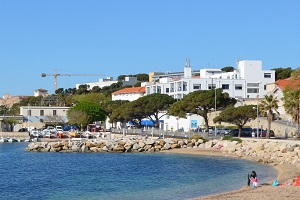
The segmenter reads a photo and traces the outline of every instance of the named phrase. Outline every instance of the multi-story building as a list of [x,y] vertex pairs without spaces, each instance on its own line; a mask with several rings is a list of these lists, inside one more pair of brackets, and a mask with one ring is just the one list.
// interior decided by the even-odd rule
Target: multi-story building
[[237,69],[232,72],[224,72],[219,69],[201,69],[199,72],[200,76],[194,76],[194,72],[191,67],[188,60],[181,77],[175,78],[171,76],[165,76],[154,81],[146,84],[146,95],[157,93],[167,94],[177,99],[181,99],[188,94],[194,91],[199,90],[207,90],[215,88],[222,88],[224,92],[226,92],[233,98],[237,98],[241,99],[248,98],[256,98],[258,95],[261,99],[266,93],[266,84],[270,83],[275,82],[275,70],[262,70],[262,61],[246,60],[238,61],[237,65]]
[[45,106],[21,106],[20,109],[20,115],[24,116],[25,120],[23,123],[23,127],[26,127],[33,126],[37,128],[41,128],[45,125],[54,125],[63,124],[67,122],[67,112],[69,109],[69,107],[65,107]]
[[48,90],[47,90],[40,88],[41,89],[34,90],[34,95],[35,97],[42,96],[47,96],[48,94]]
[[[90,82],[82,84],[76,84],[76,89],[78,89],[80,85],[88,85],[88,90],[90,90],[94,88],[92,87],[99,86],[97,87],[102,88],[106,86],[109,86],[115,83],[119,83],[118,82],[117,80],[113,80],[113,77],[108,77],[106,78],[102,78],[97,82]],[[137,77],[129,76],[127,78],[126,76],[123,82],[122,80],[122,86],[135,85],[138,81],[137,82]]]

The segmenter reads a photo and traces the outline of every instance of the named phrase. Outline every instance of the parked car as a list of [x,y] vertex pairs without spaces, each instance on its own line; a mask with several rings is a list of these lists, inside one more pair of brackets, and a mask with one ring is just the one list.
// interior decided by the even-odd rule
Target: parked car
[[28,132],[28,129],[26,128],[22,128],[17,131],[19,132]]
[[[252,137],[252,128],[242,128],[242,131],[240,136],[243,137]],[[234,137],[238,137],[239,131],[239,129],[232,129],[229,133],[230,136]]]
[[[260,137],[266,137],[267,131],[268,130],[264,130],[260,135]],[[273,130],[270,130],[269,135],[271,137],[275,137],[275,134]]]
[[228,128],[217,128],[216,130],[216,134],[224,135],[228,135],[228,134],[230,131],[230,129]]

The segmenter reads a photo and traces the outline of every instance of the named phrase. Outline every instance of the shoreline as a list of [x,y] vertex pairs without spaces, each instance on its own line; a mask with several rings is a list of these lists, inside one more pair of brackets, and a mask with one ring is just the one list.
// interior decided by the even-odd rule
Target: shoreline
[[[252,199],[259,198],[276,200],[289,199],[295,200],[300,198],[299,196],[300,188],[299,186],[286,185],[274,187],[272,186],[272,182],[267,183],[260,183],[264,184],[254,189],[246,185],[242,185],[240,189],[228,192],[220,193],[204,196],[194,198],[194,200],[217,200],[222,199],[226,200],[247,199]],[[182,149],[174,149],[166,151],[162,151],[162,153],[190,154],[193,155],[220,156],[236,158],[244,159],[252,161],[256,160],[252,157],[242,157],[235,155],[225,153],[219,150],[213,149],[186,148]],[[266,165],[272,166],[277,172],[277,177],[273,180],[277,179],[280,184],[286,182],[291,183],[300,173],[300,169],[294,165],[285,163],[283,164],[274,163],[270,163]]]

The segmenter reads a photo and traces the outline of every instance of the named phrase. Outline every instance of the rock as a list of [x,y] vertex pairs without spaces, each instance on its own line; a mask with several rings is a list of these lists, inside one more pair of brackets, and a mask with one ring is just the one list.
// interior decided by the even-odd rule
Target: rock
[[73,152],[79,152],[80,151],[80,147],[75,144],[74,144],[71,149]]
[[211,141],[209,141],[205,143],[205,148],[211,148],[213,146],[213,142]]
[[163,147],[160,145],[156,145],[155,144],[154,149],[158,150],[157,149],[159,150]]
[[155,140],[149,139],[145,141],[146,146],[147,145],[151,145],[155,144]]
[[204,143],[204,140],[202,139],[198,139],[198,143],[200,144]]
[[[132,150],[137,150],[143,147],[140,146],[140,145],[135,143],[134,145],[133,143]],[[145,145],[143,145],[144,148]]]
[[175,144],[171,144],[170,147],[172,149],[179,148],[180,146],[178,144],[174,143]]
[[128,153],[128,150],[132,148],[132,144],[128,143],[127,142],[124,146],[124,147]]
[[85,146],[87,145],[82,145],[81,150],[81,152],[85,152],[89,151],[89,147]]
[[108,151],[109,150],[107,146],[103,146],[105,147],[102,147],[102,151]]
[[96,147],[90,147],[90,151],[93,152],[98,152],[98,148]]
[[164,148],[162,149],[169,150],[171,148],[169,143],[165,143],[164,146]]
[[142,141],[141,141],[137,144],[136,143],[133,145],[138,145],[140,148],[143,148],[147,145]]
[[113,151],[116,152],[124,152],[125,150],[124,146],[120,145],[116,145],[118,146],[113,147]]

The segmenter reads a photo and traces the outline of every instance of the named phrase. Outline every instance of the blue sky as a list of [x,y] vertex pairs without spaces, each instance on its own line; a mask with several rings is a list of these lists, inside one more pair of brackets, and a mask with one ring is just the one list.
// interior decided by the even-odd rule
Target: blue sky
[[105,0],[14,0],[0,0],[0,66],[1,70],[0,87],[0,95],[8,93],[14,95],[33,95],[33,91],[40,88],[48,89],[49,93],[53,93],[54,85],[53,76],[42,78],[40,73],[54,74],[56,69],[59,74],[102,74],[106,76],[58,76],[58,88],[74,88],[76,83],[95,82],[100,78],[111,76],[115,78],[120,75],[127,74],[148,73],[154,71],[164,72],[171,71],[183,71],[185,60],[189,56],[193,69],[212,68],[221,68],[227,66],[236,66],[236,60],[262,60],[264,69],[283,67],[299,68],[300,28],[300,17],[299,13],[300,1],[294,0],[226,0]]

